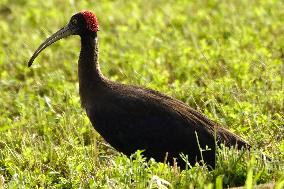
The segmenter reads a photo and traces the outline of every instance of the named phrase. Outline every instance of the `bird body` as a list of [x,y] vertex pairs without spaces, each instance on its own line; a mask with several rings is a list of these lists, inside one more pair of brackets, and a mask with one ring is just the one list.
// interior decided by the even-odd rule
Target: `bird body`
[[130,155],[139,149],[144,151],[144,156],[163,162],[167,153],[167,159],[171,162],[173,158],[177,158],[177,163],[184,168],[185,164],[180,156],[180,152],[188,156],[188,159],[191,164],[202,160],[213,168],[215,164],[215,156],[216,144],[224,144],[227,146],[236,146],[240,148],[249,146],[244,140],[225,129],[218,124],[208,119],[207,117],[178,100],[150,89],[129,85],[120,84],[109,80],[103,76],[100,70],[98,59],[98,39],[97,34],[98,28],[98,22],[95,15],[88,11],[84,11],[74,15],[68,25],[54,34],[43,43],[31,58],[29,65],[44,48],[56,41],[69,35],[80,35],[81,39],[81,50],[78,64],[79,86],[79,90],[81,102],[92,124],[101,136],[116,149],[127,155]]

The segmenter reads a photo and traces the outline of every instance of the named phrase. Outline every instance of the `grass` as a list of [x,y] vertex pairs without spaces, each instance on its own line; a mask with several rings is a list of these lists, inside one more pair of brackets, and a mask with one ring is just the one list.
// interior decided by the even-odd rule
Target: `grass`
[[[284,5],[283,1],[227,1],[223,0],[197,1],[175,0],[131,1],[72,1],[52,0],[48,1],[0,0],[0,132],[0,187],[15,188],[209,188],[218,188],[245,185],[248,189],[259,183],[275,182],[275,188],[281,188],[284,184],[284,33]],[[140,151],[128,158],[111,148],[93,129],[84,111],[81,107],[78,93],[77,62],[80,46],[79,37],[73,37],[61,41],[46,49],[37,59],[31,69],[27,68],[27,62],[32,53],[45,38],[66,24],[71,16],[82,9],[89,9],[96,13],[100,22],[100,63],[104,75],[118,82],[140,85],[155,89],[179,99],[223,125],[249,142],[255,148],[250,152],[239,152],[232,149],[220,148],[217,155],[218,159],[216,169],[210,172],[205,165],[192,165],[185,171],[151,160],[147,162]],[[273,159],[270,163],[259,156],[261,151]]]

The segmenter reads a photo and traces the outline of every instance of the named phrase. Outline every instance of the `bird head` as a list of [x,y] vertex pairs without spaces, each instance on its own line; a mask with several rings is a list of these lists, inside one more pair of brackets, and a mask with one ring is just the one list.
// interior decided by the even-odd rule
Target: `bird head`
[[97,18],[95,14],[89,11],[82,11],[72,16],[68,24],[64,27],[53,34],[44,41],[33,54],[28,63],[29,68],[31,66],[34,60],[40,53],[42,51],[47,47],[57,41],[63,38],[65,38],[71,35],[78,35],[82,36],[87,35],[92,35],[96,36],[96,35],[99,30],[99,24]]

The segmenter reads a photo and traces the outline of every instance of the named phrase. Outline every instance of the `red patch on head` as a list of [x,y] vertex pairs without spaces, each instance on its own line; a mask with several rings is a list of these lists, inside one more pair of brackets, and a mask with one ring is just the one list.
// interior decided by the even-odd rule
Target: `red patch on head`
[[96,16],[96,15],[89,11],[81,11],[81,13],[84,17],[85,20],[87,24],[87,28],[92,31],[95,32],[99,31],[99,25],[98,20]]

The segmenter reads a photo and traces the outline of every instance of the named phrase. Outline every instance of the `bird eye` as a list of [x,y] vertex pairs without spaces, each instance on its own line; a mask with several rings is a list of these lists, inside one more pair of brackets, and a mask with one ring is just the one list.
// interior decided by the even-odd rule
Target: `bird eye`
[[77,19],[73,19],[72,22],[72,24],[77,25],[78,22]]

